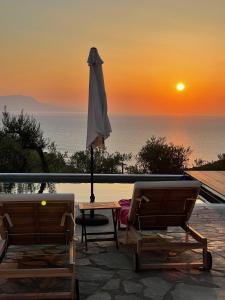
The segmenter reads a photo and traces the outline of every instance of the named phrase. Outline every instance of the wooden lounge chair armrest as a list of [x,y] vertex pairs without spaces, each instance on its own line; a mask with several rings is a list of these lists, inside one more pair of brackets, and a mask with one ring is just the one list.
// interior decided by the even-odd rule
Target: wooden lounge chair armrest
[[3,239],[5,239],[6,235],[5,232],[5,228],[4,224],[3,219],[4,218],[0,217],[0,237]]
[[189,233],[190,233],[191,236],[199,242],[204,243],[207,245],[207,238],[206,238],[199,233],[197,231],[187,224],[183,225],[185,226],[182,226],[185,231]]
[[62,216],[60,226],[62,226],[62,228],[65,224],[66,217],[70,217],[74,224],[75,224],[75,221],[72,213],[65,212]]
[[142,194],[141,201],[148,202],[150,202],[150,200],[147,196],[143,195]]
[[135,198],[135,201],[139,203],[139,205],[143,202],[150,202],[150,200],[147,196],[143,195],[140,197]]
[[13,223],[12,222],[9,214],[7,213],[6,213],[2,216],[0,216],[0,222],[1,220],[3,225],[3,221],[5,218],[7,222],[10,227],[13,227]]

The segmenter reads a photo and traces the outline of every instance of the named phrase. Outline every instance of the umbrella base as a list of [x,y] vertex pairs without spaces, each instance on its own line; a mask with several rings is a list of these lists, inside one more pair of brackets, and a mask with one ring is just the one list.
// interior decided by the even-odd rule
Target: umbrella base
[[[84,221],[86,226],[100,226],[105,225],[109,223],[109,221],[108,217],[105,216],[100,214],[94,214],[94,217],[90,216],[90,214],[86,214],[85,216],[85,220]],[[83,220],[82,215],[80,215],[76,217],[76,224],[81,225],[83,224]]]

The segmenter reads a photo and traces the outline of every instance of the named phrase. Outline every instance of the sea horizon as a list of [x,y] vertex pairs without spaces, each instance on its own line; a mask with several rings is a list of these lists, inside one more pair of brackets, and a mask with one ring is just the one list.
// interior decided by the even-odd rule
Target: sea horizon
[[[134,157],[145,143],[151,136],[166,137],[167,142],[171,142],[177,145],[190,146],[193,151],[190,157],[189,168],[193,164],[194,160],[200,158],[207,161],[216,160],[219,153],[225,153],[225,147],[224,137],[225,127],[225,118],[222,116],[189,116],[155,115],[115,115],[111,114],[110,119],[112,127],[112,131],[111,135],[105,142],[107,151],[112,152],[118,151],[122,153],[132,153]],[[58,151],[66,152],[70,155],[76,151],[85,150],[87,123],[87,112],[61,112],[46,113],[36,113],[32,115],[39,121],[45,137],[56,143]]]

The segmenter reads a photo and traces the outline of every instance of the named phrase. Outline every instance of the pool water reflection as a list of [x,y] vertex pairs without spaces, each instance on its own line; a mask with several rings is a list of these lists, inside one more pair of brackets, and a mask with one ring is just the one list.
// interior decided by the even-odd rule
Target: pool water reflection
[[[133,184],[117,183],[95,183],[94,186],[95,201],[102,201],[107,202],[116,201],[122,199],[128,199],[132,197],[133,188]],[[75,202],[90,202],[90,183],[48,183],[45,189],[44,188],[44,193],[73,193],[75,196]],[[0,183],[0,193],[37,193],[40,188],[40,183]],[[206,201],[200,196],[197,200],[197,203],[203,203]]]

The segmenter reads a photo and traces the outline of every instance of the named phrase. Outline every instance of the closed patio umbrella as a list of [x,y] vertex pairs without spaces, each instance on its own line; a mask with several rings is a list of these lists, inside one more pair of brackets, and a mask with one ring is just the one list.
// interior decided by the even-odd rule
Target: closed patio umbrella
[[[90,50],[89,56],[87,61],[90,68],[89,81],[89,95],[88,114],[87,131],[87,135],[86,148],[91,150],[91,175],[90,179],[91,185],[91,190],[90,201],[92,204],[95,200],[94,189],[94,147],[104,147],[104,142],[106,138],[108,138],[111,132],[111,127],[107,113],[107,99],[105,90],[103,74],[102,67],[103,62],[98,53],[97,49],[93,47]],[[102,215],[96,214],[95,215],[92,209],[90,215],[85,217],[85,225],[103,225],[108,223],[108,218]],[[78,224],[82,224],[82,218],[83,217],[79,216],[75,219]]]
[[93,47],[90,50],[89,56],[87,61],[90,68],[89,81],[89,94],[88,115],[87,134],[87,138],[86,147],[91,150],[91,192],[90,201],[94,203],[95,199],[93,188],[94,179],[93,177],[94,169],[93,152],[93,148],[98,147],[104,147],[104,143],[105,139],[109,137],[111,130],[112,132],[107,112],[107,99],[105,89],[103,73],[102,66],[103,62],[98,53],[97,49]]

